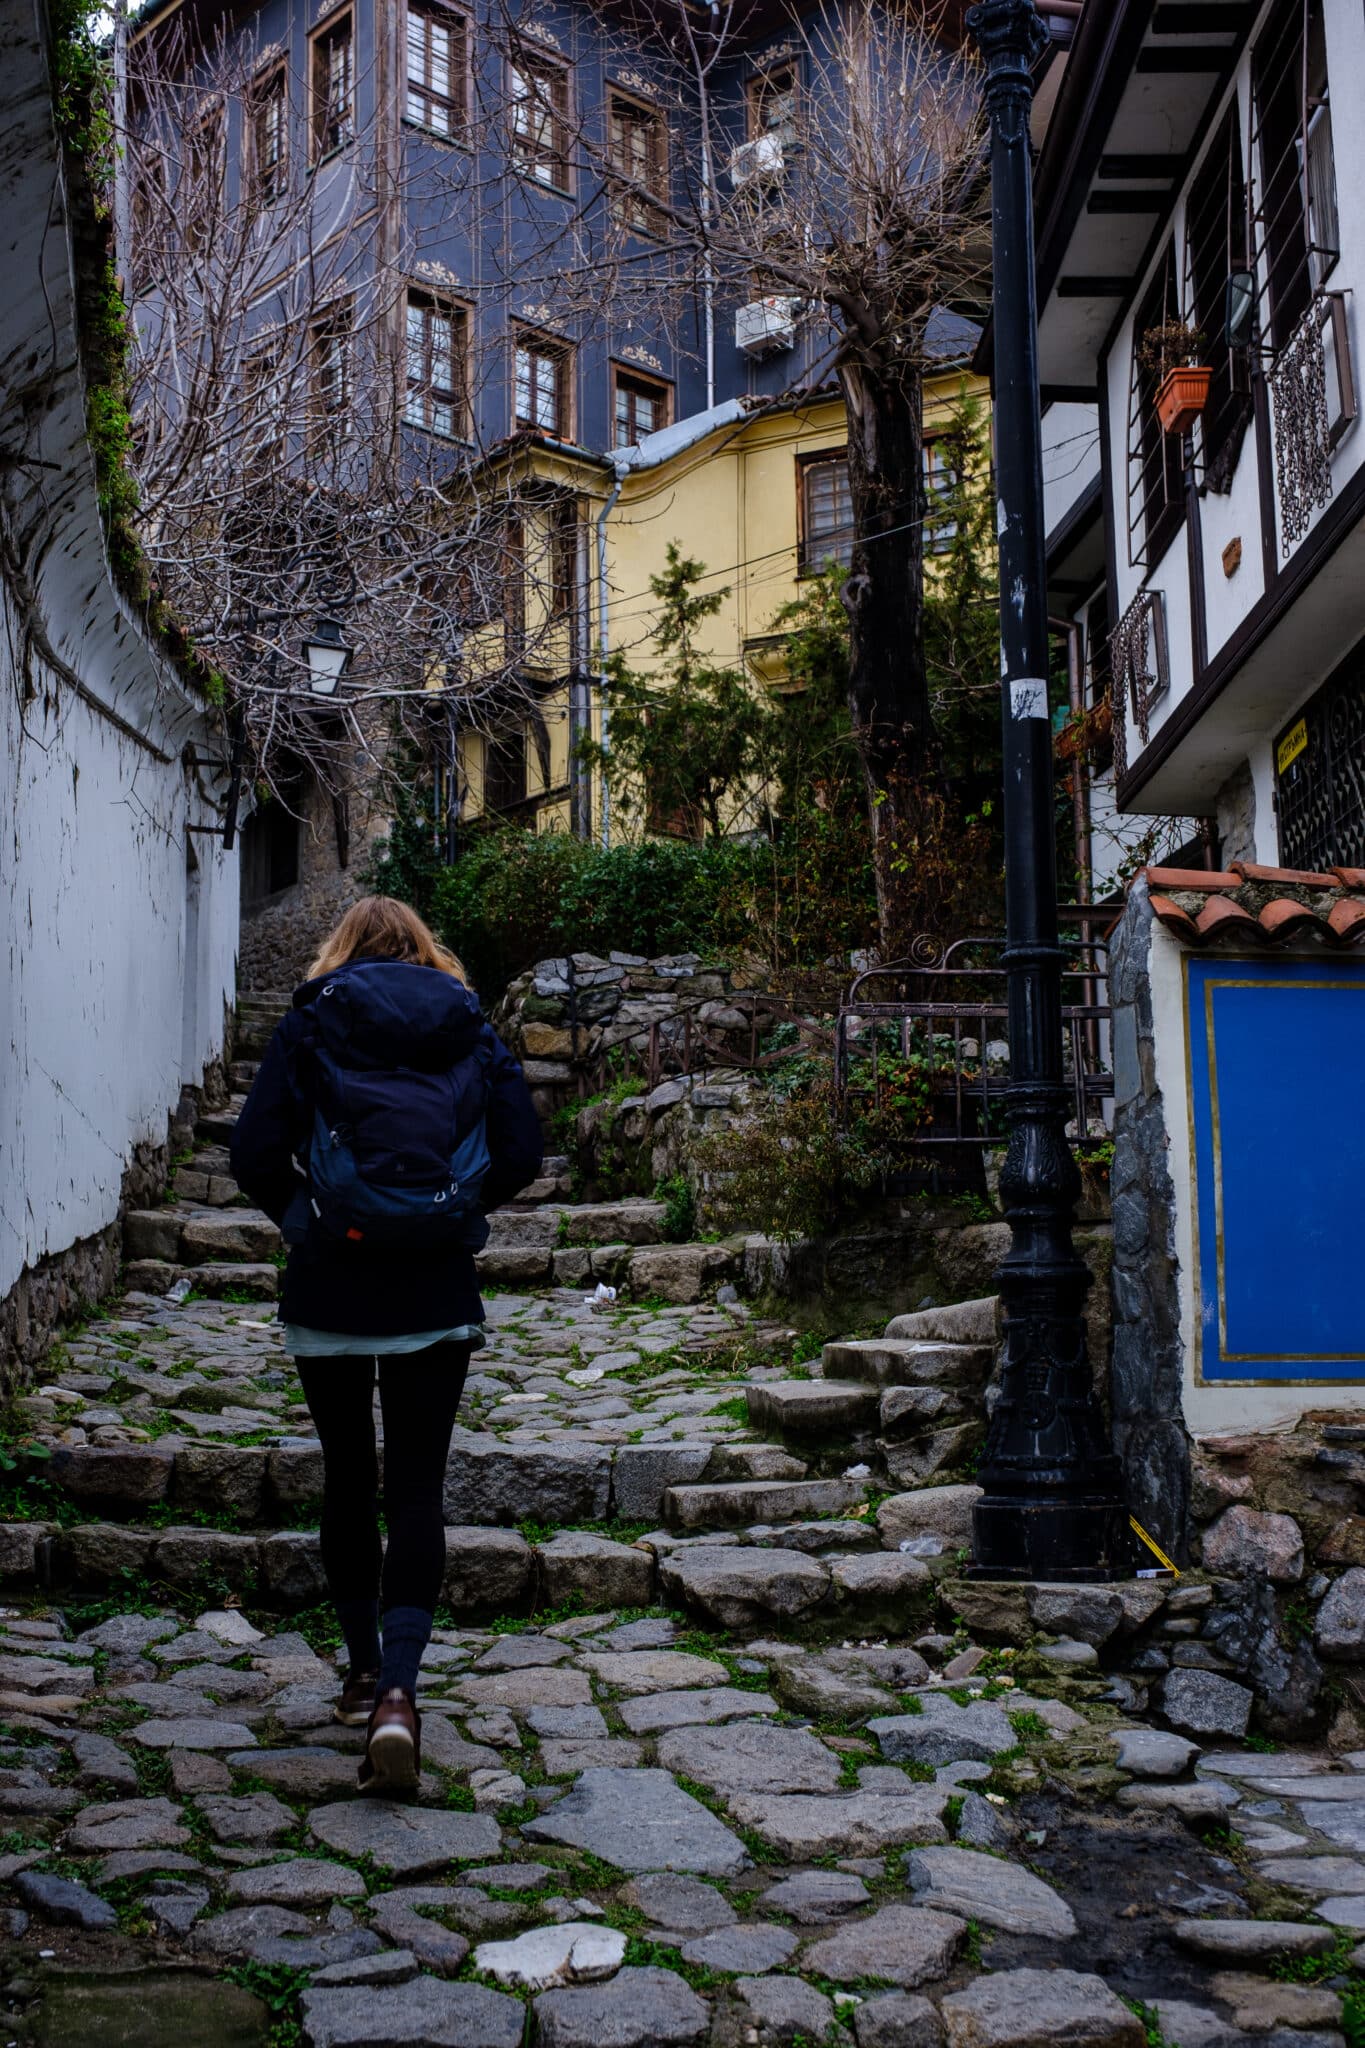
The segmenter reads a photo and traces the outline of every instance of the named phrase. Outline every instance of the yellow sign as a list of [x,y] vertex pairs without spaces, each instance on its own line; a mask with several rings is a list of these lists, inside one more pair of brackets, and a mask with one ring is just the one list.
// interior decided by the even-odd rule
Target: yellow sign
[[1300,719],[1279,743],[1276,757],[1278,774],[1283,775],[1287,769],[1307,748],[1308,740],[1305,719]]

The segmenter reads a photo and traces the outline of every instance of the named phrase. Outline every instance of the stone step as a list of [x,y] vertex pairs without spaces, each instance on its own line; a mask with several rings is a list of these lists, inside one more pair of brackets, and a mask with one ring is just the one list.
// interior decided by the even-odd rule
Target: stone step
[[259,1071],[260,1061],[253,1059],[239,1059],[230,1063],[228,1071],[230,1085],[234,1092],[248,1093]]
[[756,1429],[773,1431],[781,1436],[837,1443],[879,1426],[882,1399],[876,1386],[864,1381],[821,1379],[784,1381],[746,1388],[750,1424]]
[[839,1340],[825,1345],[822,1354],[823,1371],[827,1378],[864,1381],[879,1387],[920,1385],[979,1391],[984,1387],[994,1367],[994,1344],[962,1344],[889,1337],[870,1339]]
[[661,1245],[666,1205],[646,1198],[615,1203],[546,1205],[533,1210],[504,1208],[490,1214],[489,1249],[522,1248],[539,1245],[581,1248],[611,1245]]
[[129,1291],[164,1296],[183,1281],[189,1290],[216,1300],[238,1295],[253,1300],[272,1300],[278,1297],[282,1271],[272,1263],[213,1263],[190,1266],[151,1258],[129,1261],[123,1269],[123,1283]]
[[899,1315],[888,1323],[885,1334],[889,1338],[960,1344],[995,1344],[997,1336],[997,1320],[998,1296],[991,1296]]
[[[196,1153],[190,1163],[175,1169],[173,1189],[177,1198],[203,1206],[221,1209],[236,1203],[240,1195],[240,1187],[226,1170],[217,1171],[201,1162],[219,1152],[220,1148],[207,1148],[204,1153]],[[225,1150],[222,1155],[226,1163]]]
[[[706,1244],[646,1244],[610,1243],[588,1246],[559,1246],[552,1241],[492,1243],[475,1257],[481,1281],[525,1290],[552,1286],[592,1287],[600,1282],[616,1287],[624,1297],[643,1299],[658,1298],[673,1304],[693,1304],[713,1294],[721,1284],[741,1284],[745,1273],[741,1240]],[[538,1213],[503,1210],[495,1213],[505,1230],[508,1222],[538,1222]]]
[[123,1226],[124,1257],[128,1260],[158,1260],[187,1267],[232,1262],[260,1264],[281,1248],[283,1240],[279,1227],[261,1211],[250,1208],[199,1207],[176,1202],[153,1210],[136,1210],[126,1213]]
[[734,1529],[757,1523],[778,1523],[845,1513],[862,1502],[868,1489],[864,1481],[843,1478],[807,1480],[754,1480],[669,1486],[662,1497],[663,1517],[668,1528],[692,1530]]
[[196,1121],[195,1134],[197,1142],[210,1145],[230,1144],[239,1114],[245,1103],[245,1095],[234,1094],[224,1108],[203,1115]]

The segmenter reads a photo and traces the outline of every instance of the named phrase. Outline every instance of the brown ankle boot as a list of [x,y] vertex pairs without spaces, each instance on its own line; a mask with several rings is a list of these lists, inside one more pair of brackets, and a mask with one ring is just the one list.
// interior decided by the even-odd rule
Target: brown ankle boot
[[365,1754],[358,1771],[358,1788],[362,1792],[398,1797],[416,1792],[420,1771],[420,1718],[411,1695],[396,1687],[379,1696],[369,1719]]

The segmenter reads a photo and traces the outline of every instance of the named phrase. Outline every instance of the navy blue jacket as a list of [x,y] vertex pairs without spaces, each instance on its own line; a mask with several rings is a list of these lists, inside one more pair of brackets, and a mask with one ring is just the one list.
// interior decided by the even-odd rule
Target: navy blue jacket
[[[369,1013],[362,1050],[391,1064],[440,1071],[467,1056],[481,1037],[493,1047],[486,1129],[492,1164],[483,1188],[484,1207],[493,1208],[512,1197],[540,1171],[544,1143],[522,1069],[484,1021],[476,993],[442,971],[380,960],[362,960],[338,971],[356,978],[372,1001],[356,1006],[363,1019]],[[280,1309],[281,1321],[352,1335],[398,1335],[481,1321],[483,1314],[472,1253],[456,1246],[410,1253],[360,1247],[312,1237],[289,1251]],[[310,1048],[317,1034],[311,1007],[324,981],[320,978],[302,985],[272,1038],[235,1130],[231,1146],[232,1172],[240,1187],[278,1223],[301,1186],[297,1160],[306,1161],[313,1125],[313,1081]],[[422,977],[419,1002],[412,999],[414,971]],[[392,999],[401,982],[401,1006]]]

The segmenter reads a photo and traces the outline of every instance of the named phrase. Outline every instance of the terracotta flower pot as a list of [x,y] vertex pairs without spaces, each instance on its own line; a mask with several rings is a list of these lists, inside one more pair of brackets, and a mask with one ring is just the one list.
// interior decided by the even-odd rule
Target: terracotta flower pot
[[1168,434],[1188,432],[1207,402],[1211,381],[1211,368],[1206,366],[1179,366],[1168,371],[1159,388],[1156,399],[1156,409],[1162,429]]

